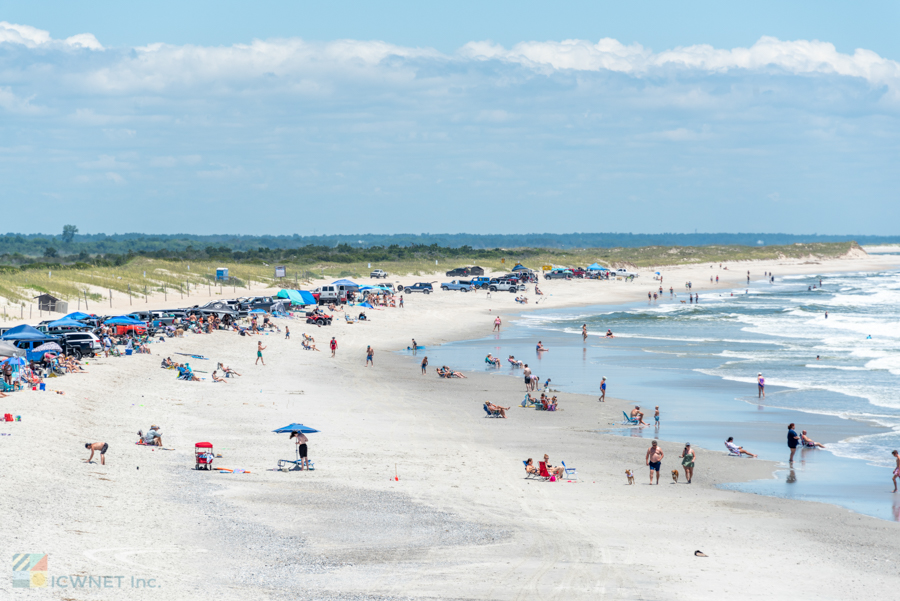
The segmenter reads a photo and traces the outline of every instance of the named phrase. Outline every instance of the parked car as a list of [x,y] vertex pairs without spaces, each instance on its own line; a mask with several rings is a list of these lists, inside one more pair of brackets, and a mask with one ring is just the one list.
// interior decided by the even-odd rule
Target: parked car
[[306,323],[310,324],[323,325],[331,325],[333,317],[332,315],[325,314],[324,312],[317,310],[316,311],[308,312],[306,314]]
[[457,277],[461,276],[465,277],[470,275],[470,269],[467,267],[463,267],[461,268],[457,268],[447,272],[444,274],[448,277]]
[[467,292],[474,289],[472,282],[465,280],[453,280],[450,282],[441,284],[441,289],[446,291],[453,290],[457,290]]
[[426,294],[430,294],[433,290],[431,283],[420,283],[422,282],[414,284],[413,286],[406,286],[403,291],[408,294],[415,292],[420,292]]
[[90,332],[68,332],[61,335],[62,341],[60,345],[66,355],[72,356],[76,359],[80,359],[85,356],[93,357],[97,353],[102,351],[102,345],[98,337],[94,334]]
[[19,340],[12,342],[16,347],[26,352],[25,359],[29,361],[41,361],[45,352],[54,352],[52,351],[35,351],[33,350],[48,342],[54,342],[62,347],[62,340],[60,337],[52,336],[47,336],[46,338],[37,340]]
[[572,270],[564,269],[557,268],[547,272],[544,276],[546,280],[557,279],[567,279],[573,276]]
[[318,297],[315,290],[313,294],[319,304],[336,303],[346,303],[348,298],[348,294],[358,292],[358,288],[353,286],[338,285],[332,284],[330,285],[323,285],[318,291]]
[[471,279],[471,283],[477,288],[485,289],[489,289],[490,283],[490,278],[481,276],[482,277],[475,277]]
[[508,279],[500,279],[491,283],[489,289],[491,292],[502,291],[508,291],[513,293],[526,290],[525,284],[520,284],[516,281]]
[[266,311],[270,311],[272,307],[277,301],[277,300],[270,296],[264,296],[262,297],[251,297],[241,302],[240,309],[248,311],[256,309],[262,309]]
[[372,271],[370,275],[371,278],[379,279],[380,278],[387,278],[388,274],[384,271],[380,269],[375,269],[377,270]]

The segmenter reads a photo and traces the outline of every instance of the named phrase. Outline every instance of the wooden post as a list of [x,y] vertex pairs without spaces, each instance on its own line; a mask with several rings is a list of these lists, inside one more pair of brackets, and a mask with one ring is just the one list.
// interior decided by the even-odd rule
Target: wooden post
[[145,283],[144,288],[145,300],[145,304],[148,303],[147,294],[147,288]]
[[87,297],[86,294],[86,290],[84,290],[85,304],[86,311],[87,310],[89,310]]
[[132,292],[130,286],[130,284],[128,284],[129,306],[130,305],[131,307],[132,303]]
[[110,309],[112,306],[112,296],[111,289],[108,289],[109,295],[109,301]]

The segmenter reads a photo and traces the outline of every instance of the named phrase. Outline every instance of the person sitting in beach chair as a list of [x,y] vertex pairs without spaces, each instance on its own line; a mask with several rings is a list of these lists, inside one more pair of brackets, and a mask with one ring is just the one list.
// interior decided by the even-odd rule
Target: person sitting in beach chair
[[512,355],[511,354],[508,358],[509,363],[512,364],[513,368],[519,367],[523,367],[523,362],[515,359],[516,358]]
[[346,323],[350,324],[354,324],[356,321],[356,319],[350,317],[348,313],[347,315],[345,312],[345,319]]
[[161,368],[168,369],[173,369],[175,364],[172,361],[170,357],[166,357],[161,363]]
[[649,424],[645,423],[643,420],[644,413],[640,411],[640,406],[636,406],[631,412],[630,417],[631,420],[636,420],[638,425],[648,426]]
[[807,431],[803,430],[801,433],[801,439],[802,443],[805,448],[826,448],[825,445],[814,441],[809,437],[807,435]]
[[303,340],[309,342],[315,342],[314,338],[311,336],[305,333],[303,333],[302,336]]
[[501,406],[496,405],[489,402],[485,402],[484,405],[485,409],[488,413],[489,416],[498,416],[502,418],[506,418],[505,411],[510,409],[510,407],[505,408]]
[[223,365],[223,363],[219,362],[217,368],[217,369],[222,371],[225,375],[226,379],[227,377],[242,376],[232,369]]
[[539,288],[536,284],[535,287],[535,294],[538,295],[542,295],[544,294]]
[[558,400],[556,396],[552,396],[549,401],[550,410],[552,411],[556,411],[558,406]]
[[742,455],[746,455],[750,457],[756,458],[758,455],[753,454],[738,446],[733,442],[733,437],[729,437],[725,443],[730,455],[741,457]]
[[367,321],[367,317],[365,313],[366,312],[360,312],[357,318],[358,321]]
[[445,366],[440,368],[436,368],[436,371],[441,378],[447,378],[451,377],[449,370],[450,369]]
[[494,367],[500,367],[501,365],[499,358],[494,358],[491,353],[488,353],[488,354],[485,359],[485,363],[489,364]]
[[140,439],[138,444],[141,444],[151,446],[162,446],[161,435],[160,428],[156,425],[152,425],[146,434],[139,430],[138,435]]
[[212,374],[212,378],[213,382],[225,382],[227,383],[225,379],[218,376],[217,374],[217,370],[214,370]]
[[[530,458],[523,462],[525,466],[526,475],[526,479],[543,479],[541,475],[539,470],[533,464],[533,460],[534,459]],[[547,478],[549,479],[549,474]]]

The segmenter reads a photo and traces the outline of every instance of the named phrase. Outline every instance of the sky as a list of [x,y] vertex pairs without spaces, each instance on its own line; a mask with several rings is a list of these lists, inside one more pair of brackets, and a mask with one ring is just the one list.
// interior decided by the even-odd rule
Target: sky
[[0,188],[7,218],[3,231],[56,233],[71,222],[83,232],[278,234],[603,232],[764,232],[896,235],[900,184],[900,4],[885,2],[602,2],[379,2],[215,1],[136,3],[109,2],[0,2]]

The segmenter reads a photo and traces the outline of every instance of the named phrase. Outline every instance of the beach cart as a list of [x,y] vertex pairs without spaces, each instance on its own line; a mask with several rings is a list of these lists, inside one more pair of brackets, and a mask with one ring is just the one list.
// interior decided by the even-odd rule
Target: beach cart
[[211,470],[214,456],[213,451],[213,445],[208,442],[199,442],[195,444],[195,469],[199,470],[202,469]]

